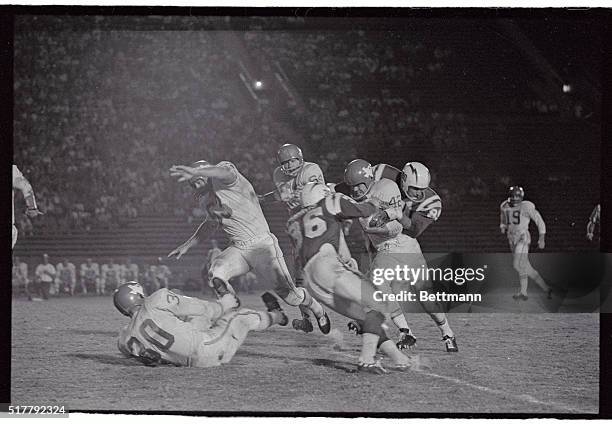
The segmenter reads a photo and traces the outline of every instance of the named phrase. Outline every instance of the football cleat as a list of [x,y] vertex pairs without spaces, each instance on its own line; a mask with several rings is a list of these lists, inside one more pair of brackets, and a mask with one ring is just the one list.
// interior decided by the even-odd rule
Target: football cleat
[[354,333],[356,335],[360,335],[363,333],[361,324],[357,321],[349,321],[347,325],[349,331]]
[[282,309],[278,301],[274,295],[269,292],[264,292],[261,297],[269,313],[270,312],[276,312],[281,314],[281,320],[278,324],[285,327],[288,323],[288,318]]
[[331,329],[331,322],[327,313],[325,311],[324,313],[321,317],[317,318],[317,322],[320,330],[323,334],[329,334],[329,333]]
[[517,293],[512,296],[514,300],[521,301],[519,300],[527,301],[529,297],[521,293]]
[[302,331],[306,333],[308,333],[313,332],[314,328],[310,320],[305,318],[303,319],[294,319],[292,322],[292,326],[295,330]]
[[400,330],[401,336],[399,340],[396,345],[399,350],[403,350],[412,348],[416,343],[416,339],[412,333],[410,329],[402,328]]
[[447,353],[448,352],[458,352],[458,346],[455,337],[446,335],[442,339],[445,345]]
[[358,372],[365,372],[379,375],[388,373],[388,371],[384,368],[383,367],[379,360],[372,363],[367,363],[359,362],[357,368]]

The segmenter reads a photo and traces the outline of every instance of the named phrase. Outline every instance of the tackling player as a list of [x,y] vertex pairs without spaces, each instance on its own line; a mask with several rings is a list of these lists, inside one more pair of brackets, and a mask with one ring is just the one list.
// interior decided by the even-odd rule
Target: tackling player
[[376,200],[359,204],[337,192],[332,194],[327,185],[313,182],[305,184],[300,196],[303,209],[291,217],[288,224],[289,232],[297,247],[304,267],[305,282],[312,293],[323,304],[341,314],[358,321],[362,335],[362,347],[357,370],[381,374],[387,372],[378,361],[374,361],[377,349],[391,357],[395,368],[401,370],[409,369],[410,364],[408,358],[399,351],[394,342],[388,339],[382,326],[386,316],[398,307],[396,302],[376,301],[373,286],[364,276],[349,265],[351,257],[343,235],[341,220],[346,219],[371,216],[378,208]]
[[25,213],[30,219],[43,214],[38,208],[36,202],[34,192],[30,183],[23,175],[16,165],[12,164],[12,171],[13,186],[12,197],[12,248],[15,244],[18,236],[18,230],[15,225],[14,208],[14,198],[15,188],[21,191],[25,200],[27,208]]
[[160,289],[146,297],[142,286],[136,282],[129,282],[116,289],[113,296],[114,305],[123,314],[131,318],[130,323],[119,332],[118,349],[126,356],[133,357],[148,366],[163,364],[192,367],[209,367],[221,365],[230,361],[244,341],[249,331],[262,331],[274,324],[287,325],[288,319],[272,294],[266,292],[262,297],[268,308],[268,313],[247,309],[238,309],[239,303],[235,296],[228,293],[215,302],[206,301],[177,294],[165,288]]
[[[301,209],[300,193],[305,184],[309,182],[314,182],[325,183],[322,171],[318,165],[314,163],[304,161],[302,151],[298,146],[291,144],[285,144],[277,151],[277,157],[279,165],[273,172],[273,181],[277,189],[260,197],[260,202],[264,203],[268,199],[272,197],[285,203],[291,216]],[[300,311],[302,315],[302,319],[294,319],[292,323],[293,328],[299,330],[306,332],[313,332],[313,326],[310,320],[308,309],[300,304]],[[300,264],[298,255],[295,251],[293,255],[295,263],[294,266],[296,276],[295,283],[297,287],[303,286],[303,264]]]
[[531,240],[529,229],[529,225],[532,219],[536,224],[539,232],[538,249],[544,249],[545,243],[546,226],[542,217],[531,201],[524,200],[524,191],[522,187],[514,186],[509,188],[509,197],[500,204],[500,229],[502,234],[507,234],[510,247],[513,254],[513,267],[519,273],[520,291],[512,296],[516,300],[527,300],[528,278],[532,278],[542,289],[546,293],[548,299],[552,299],[552,290],[536,270],[531,265],[528,258],[529,247]]
[[[438,219],[441,211],[441,199],[429,186],[430,176],[428,169],[419,162],[410,162],[406,164],[403,171],[388,165],[382,164],[373,167],[365,160],[357,159],[349,163],[345,171],[345,181],[354,199],[359,201],[371,197],[379,197],[383,201],[396,206],[378,212],[368,220],[361,220],[362,227],[377,252],[370,269],[381,268],[393,268],[398,265],[408,265],[413,268],[422,268],[427,266],[418,242],[416,238],[433,222]],[[439,302],[419,301],[422,307],[435,323],[441,333],[447,352],[458,352],[458,347],[454,333]],[[416,339],[408,327],[405,317],[402,315],[393,320],[403,334],[397,346],[403,349],[415,345]],[[432,281],[420,279],[412,287],[419,291],[431,291]],[[398,179],[401,183],[402,194],[397,184]],[[398,283],[391,286],[395,290]]]
[[245,274],[252,269],[261,281],[268,281],[273,284],[275,292],[288,304],[294,306],[303,305],[312,311],[316,318],[320,330],[326,335],[332,327],[329,318],[319,303],[303,288],[295,286],[287,268],[277,238],[271,233],[252,185],[236,168],[231,162],[223,161],[214,166],[205,161],[200,161],[191,166],[173,166],[170,170],[171,176],[178,177],[178,181],[189,181],[194,188],[206,198],[208,217],[187,241],[169,254],[178,258],[189,250],[204,235],[204,231],[213,229],[220,225],[230,240],[230,244],[211,264],[209,272],[209,283],[219,296],[234,291],[228,281],[232,278]]

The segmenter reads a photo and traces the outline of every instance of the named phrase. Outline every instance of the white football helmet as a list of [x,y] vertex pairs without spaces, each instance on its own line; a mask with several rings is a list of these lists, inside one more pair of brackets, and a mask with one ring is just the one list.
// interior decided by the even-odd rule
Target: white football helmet
[[331,191],[325,184],[316,182],[310,182],[305,184],[301,191],[300,195],[301,203],[303,207],[308,207],[314,205],[324,198],[331,194]]
[[418,189],[423,189],[428,188],[431,181],[431,176],[427,167],[419,162],[407,162],[402,171],[402,177],[401,182],[403,191],[407,192],[409,187],[414,187]]

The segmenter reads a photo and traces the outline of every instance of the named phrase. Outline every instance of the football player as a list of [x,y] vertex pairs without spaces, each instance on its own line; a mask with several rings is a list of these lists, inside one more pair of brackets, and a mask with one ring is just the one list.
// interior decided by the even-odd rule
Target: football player
[[359,204],[339,193],[332,193],[325,184],[311,182],[305,185],[300,195],[302,210],[290,218],[288,225],[290,235],[293,239],[304,264],[305,283],[314,296],[326,306],[347,317],[357,321],[362,335],[362,346],[358,364],[358,370],[381,374],[387,372],[378,361],[374,360],[377,349],[391,357],[396,369],[404,370],[410,367],[408,358],[399,351],[394,342],[388,339],[382,326],[386,316],[397,308],[397,302],[376,301],[374,294],[375,288],[365,277],[349,265],[351,257],[343,235],[341,220],[346,219],[371,216],[378,208],[376,200]]
[[239,302],[233,294],[228,293],[216,301],[206,301],[177,294],[165,288],[160,289],[149,296],[145,296],[143,287],[138,282],[128,282],[115,289],[113,297],[115,307],[123,314],[130,317],[130,323],[121,330],[118,339],[118,349],[126,356],[133,357],[148,366],[163,364],[192,367],[209,367],[221,365],[230,361],[244,341],[249,331],[262,331],[274,324],[287,325],[288,319],[280,307],[275,297],[269,293],[265,293],[262,297],[268,308],[268,313],[247,309],[238,309]]
[[[400,177],[404,188],[405,200],[402,200],[402,195],[395,181],[399,178],[392,173],[393,180],[382,176],[382,172],[378,174],[380,178],[376,180],[373,167],[366,160],[356,159],[346,167],[344,179],[355,200],[378,198],[382,203],[384,211],[377,212],[374,216],[359,221],[374,254],[370,269],[392,269],[406,265],[414,269],[419,268],[423,269],[427,266],[416,237],[421,234],[423,228],[415,235],[411,218],[416,215],[422,217],[422,211],[432,216],[430,207],[441,208],[441,202],[433,190],[429,189],[429,171],[425,174],[421,173],[418,183],[426,186],[435,196],[426,196],[424,188],[414,189],[412,178]],[[458,352],[458,347],[454,333],[440,303],[427,301],[419,303],[436,324],[441,333],[447,352]],[[416,339],[409,328],[405,316],[400,312],[392,319],[400,331],[401,337],[397,344],[400,349],[410,348],[416,343]],[[421,279],[411,286],[418,291],[428,291],[433,288],[431,281]],[[398,294],[405,282],[395,281],[386,289]],[[379,223],[375,221],[381,217],[387,217]],[[434,218],[439,216],[438,210]]]
[[211,228],[203,224],[210,222],[221,227],[230,240],[230,244],[211,264],[209,272],[209,283],[219,296],[228,292],[235,293],[228,281],[232,278],[245,274],[252,269],[260,281],[268,281],[273,284],[275,292],[288,304],[293,306],[304,305],[315,315],[320,330],[326,335],[332,327],[328,316],[322,307],[304,288],[295,286],[287,267],[277,239],[270,231],[256,194],[251,184],[236,168],[231,162],[223,161],[214,166],[205,161],[200,161],[191,166],[173,166],[170,170],[171,176],[177,177],[179,182],[188,181],[199,193],[208,198],[207,205],[208,216],[190,239],[169,254],[178,258],[189,250],[204,235],[203,228]]
[[531,265],[528,258],[529,247],[531,240],[529,229],[529,225],[532,219],[536,224],[539,232],[538,249],[545,249],[545,240],[546,228],[544,220],[531,201],[524,200],[524,189],[519,186],[511,186],[509,190],[508,198],[500,204],[500,232],[507,235],[510,247],[513,254],[513,267],[519,273],[520,291],[512,296],[516,300],[527,300],[528,277],[533,279],[547,295],[548,299],[552,299],[552,290],[536,270]]
[[[291,144],[285,144],[277,151],[277,158],[279,165],[273,172],[273,180],[276,190],[259,197],[262,203],[272,197],[285,203],[288,209],[290,215],[292,215],[300,210],[301,206],[300,197],[300,193],[305,184],[309,182],[314,182],[325,183],[322,171],[318,165],[314,163],[304,161],[302,151],[298,146]],[[301,305],[299,308],[303,319],[294,319],[292,325],[294,329],[300,330],[308,333],[313,331],[313,326],[311,322],[308,309]],[[302,265],[299,261],[299,255],[294,251],[294,267],[296,276],[295,283],[297,287],[303,286],[303,272]]]
[[36,202],[34,192],[30,183],[23,175],[16,165],[12,164],[12,171],[13,186],[12,197],[12,248],[15,244],[18,236],[18,230],[15,225],[14,208],[14,198],[15,188],[22,192],[26,203],[27,208],[25,213],[30,218],[35,218],[35,217],[43,214],[38,208]]
[[587,224],[587,231],[586,236],[589,241],[592,241],[594,237],[595,231],[596,226],[600,223],[600,215],[601,209],[600,204],[597,204],[593,210],[590,216],[589,220]]

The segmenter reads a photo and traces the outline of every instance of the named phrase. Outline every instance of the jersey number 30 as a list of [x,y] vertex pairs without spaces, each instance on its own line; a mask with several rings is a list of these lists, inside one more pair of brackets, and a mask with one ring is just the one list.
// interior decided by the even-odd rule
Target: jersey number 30
[[[167,352],[174,342],[174,336],[162,329],[150,319],[145,319],[139,327],[139,331],[143,338],[163,352]],[[132,337],[127,341],[127,346],[130,351],[141,359],[147,365],[161,361],[161,355],[157,352],[151,349],[147,349],[136,337]]]

